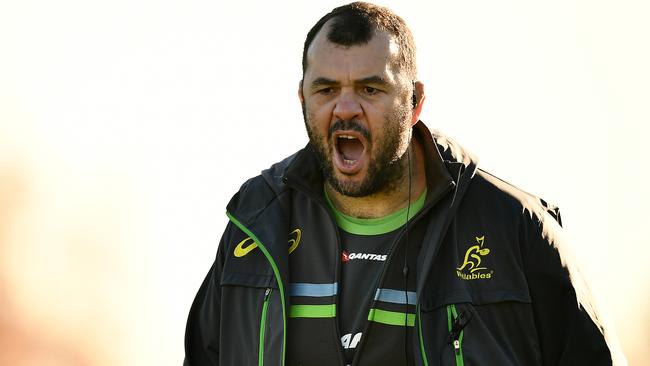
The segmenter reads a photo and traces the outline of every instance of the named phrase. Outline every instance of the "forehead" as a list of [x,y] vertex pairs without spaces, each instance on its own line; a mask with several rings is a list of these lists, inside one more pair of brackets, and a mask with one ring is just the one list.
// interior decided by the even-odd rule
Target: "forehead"
[[305,73],[305,80],[321,77],[342,81],[348,79],[352,80],[372,76],[383,76],[390,80],[395,78],[397,69],[396,62],[399,50],[399,45],[391,35],[383,31],[375,31],[370,41],[364,44],[349,46],[343,46],[331,42],[326,38],[330,27],[326,24],[315,37],[307,52],[307,69]]

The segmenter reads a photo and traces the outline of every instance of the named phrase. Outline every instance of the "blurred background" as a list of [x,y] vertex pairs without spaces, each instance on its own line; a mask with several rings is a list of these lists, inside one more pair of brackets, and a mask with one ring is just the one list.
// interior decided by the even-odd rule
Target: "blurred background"
[[[195,1],[18,1],[0,0],[0,365],[181,365],[184,327],[190,304],[215,255],[221,232],[226,225],[225,204],[244,180],[304,145],[307,141],[297,96],[302,46],[307,31],[323,15],[341,2]],[[428,90],[423,120],[450,135],[478,155],[483,168],[562,207],[564,225],[607,320],[616,333],[630,365],[640,366],[650,364],[650,270],[648,265],[650,206],[647,135],[650,130],[650,6],[647,1],[549,0],[540,3],[509,0],[446,2],[398,1],[378,1],[394,9],[411,26],[418,44],[420,77]]]

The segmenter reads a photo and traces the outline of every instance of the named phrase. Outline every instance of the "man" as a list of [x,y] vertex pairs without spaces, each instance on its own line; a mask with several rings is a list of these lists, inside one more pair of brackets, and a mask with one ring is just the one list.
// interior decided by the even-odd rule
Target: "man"
[[423,84],[417,81],[414,41],[403,20],[387,9],[365,3],[354,3],[334,9],[317,22],[307,35],[303,55],[303,77],[298,90],[310,143],[306,147],[245,183],[227,206],[229,223],[219,245],[217,257],[197,295],[188,318],[185,365],[611,365],[610,353],[591,307],[585,302],[579,305],[576,291],[584,292],[564,265],[572,264],[561,256],[560,221],[558,210],[477,168],[475,157],[439,133],[431,133],[419,119],[425,98]]

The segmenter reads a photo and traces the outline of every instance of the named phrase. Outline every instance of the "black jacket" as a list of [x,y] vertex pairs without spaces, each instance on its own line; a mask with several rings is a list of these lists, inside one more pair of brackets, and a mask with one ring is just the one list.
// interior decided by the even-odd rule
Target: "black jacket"
[[[417,262],[417,309],[412,342],[416,365],[565,365],[611,365],[611,357],[595,312],[587,299],[588,291],[565,253],[559,211],[542,200],[518,189],[479,169],[472,155],[436,131],[432,134],[420,121],[414,128],[415,136],[421,141],[425,151],[427,180],[426,229]],[[292,214],[323,221],[321,237],[335,237],[336,226],[323,201],[321,176],[315,157],[309,146],[246,182],[228,204],[227,213],[230,221],[219,245],[217,256],[194,301],[188,319],[185,344],[187,366],[220,365],[285,365],[288,314],[290,310],[288,253],[299,238],[290,226]],[[292,202],[297,196],[314,202],[312,212],[297,212]],[[312,364],[342,364],[339,355],[325,354],[314,359]],[[364,358],[372,359],[372,347],[366,346],[357,364],[365,366]],[[248,250],[259,250],[259,254],[244,261],[237,256]],[[337,257],[341,254],[333,247],[332,255]],[[305,349],[316,345],[304,344]]]

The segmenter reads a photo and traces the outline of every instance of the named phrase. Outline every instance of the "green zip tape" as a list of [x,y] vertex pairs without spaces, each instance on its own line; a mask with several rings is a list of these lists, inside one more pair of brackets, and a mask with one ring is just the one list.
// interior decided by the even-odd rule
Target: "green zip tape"
[[[462,345],[464,330],[461,330],[460,334],[458,338],[459,344],[459,349],[457,354],[454,348],[454,353],[456,361],[456,366],[464,366],[464,360],[462,352]],[[458,319],[457,307],[453,304],[447,306],[448,322],[448,329],[451,333],[453,320]]]
[[265,333],[267,313],[268,309],[268,305],[272,289],[267,289],[268,293],[265,294],[264,302],[263,302],[261,318],[260,323],[259,349],[258,356],[258,365],[263,366],[264,356]]
[[228,212],[225,213],[231,221],[241,230],[253,239],[257,243],[259,248],[263,253],[271,265],[279,287],[281,303],[282,304],[283,326],[283,338],[281,356],[283,366],[285,363],[286,336],[287,326],[285,306],[284,288],[279,271],[276,264],[267,249],[257,237],[247,228],[244,225]]
[[428,360],[426,355],[426,351],[424,346],[424,342],[423,338],[421,320],[420,310],[420,306],[418,303],[417,310],[418,329],[420,345],[420,350],[422,359],[425,366],[428,366]]

